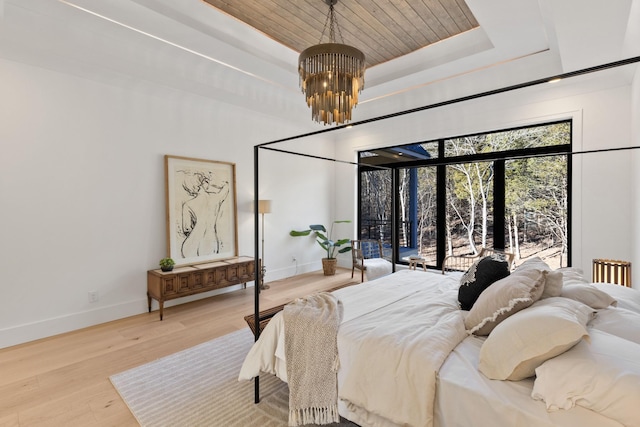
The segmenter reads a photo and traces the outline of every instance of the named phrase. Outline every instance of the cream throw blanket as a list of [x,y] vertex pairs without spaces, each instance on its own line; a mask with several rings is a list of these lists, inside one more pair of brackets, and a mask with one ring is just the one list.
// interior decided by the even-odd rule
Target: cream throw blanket
[[287,373],[289,388],[289,427],[307,424],[326,424],[339,422],[337,390],[337,371],[338,365],[337,342],[337,333],[343,314],[342,304],[332,293],[322,292],[299,298],[284,307],[283,312],[285,335],[285,352],[287,363]]

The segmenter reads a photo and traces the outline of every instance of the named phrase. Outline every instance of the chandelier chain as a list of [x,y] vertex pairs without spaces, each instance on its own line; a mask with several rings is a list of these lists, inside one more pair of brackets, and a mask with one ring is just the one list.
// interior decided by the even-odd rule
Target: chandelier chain
[[329,42],[332,43],[336,42],[336,28],[341,43],[345,43],[339,26],[337,21],[337,17],[334,10],[334,5],[330,3],[329,8],[329,12],[327,15],[323,29],[318,43],[322,43],[328,25],[329,28]]

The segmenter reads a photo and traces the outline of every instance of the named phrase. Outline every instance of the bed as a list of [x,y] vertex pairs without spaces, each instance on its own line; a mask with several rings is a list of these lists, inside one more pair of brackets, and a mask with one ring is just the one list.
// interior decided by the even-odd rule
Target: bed
[[[371,281],[337,290],[332,293],[341,303],[344,311],[337,335],[339,414],[361,426],[457,426],[486,425],[611,427],[625,425],[640,425],[640,411],[636,411],[640,393],[640,292],[616,285],[586,283],[578,270],[553,271],[540,265],[530,265],[487,287],[499,292],[501,282],[510,293],[530,277],[537,278],[528,291],[530,299],[509,295],[510,310],[488,308],[493,314],[476,323],[476,333],[493,325],[487,337],[469,333],[476,311],[460,310],[458,300],[462,273],[441,273],[405,270]],[[263,372],[273,374],[288,382],[284,346],[284,318],[279,314],[272,318],[246,357],[239,375],[239,380],[249,380]],[[504,336],[521,341],[512,352],[527,360],[506,374],[491,372],[491,356],[500,360],[510,353],[504,343]],[[523,344],[537,335],[544,354],[529,355],[532,346]],[[483,290],[478,299],[478,308],[483,296],[494,303],[500,299]],[[516,373],[524,379],[490,379],[486,376],[512,375]],[[521,325],[539,325],[538,331],[529,331]],[[514,361],[499,362],[498,371]],[[534,369],[536,377],[525,373]],[[518,339],[508,336],[522,333]]]

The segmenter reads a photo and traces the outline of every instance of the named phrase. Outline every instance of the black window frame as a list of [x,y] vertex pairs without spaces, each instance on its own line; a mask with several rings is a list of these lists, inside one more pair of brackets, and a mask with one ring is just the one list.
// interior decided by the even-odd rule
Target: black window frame
[[[441,269],[446,253],[446,182],[446,165],[483,161],[492,161],[497,169],[493,182],[493,235],[494,249],[505,250],[505,164],[508,160],[550,156],[555,155],[566,155],[567,161],[567,265],[571,267],[572,239],[572,169],[573,123],[572,118],[554,121],[450,137],[386,147],[390,149],[425,143],[438,143],[438,158],[403,161],[393,161],[388,163],[369,165],[363,162],[361,153],[371,150],[362,150],[358,152],[358,174],[357,183],[358,201],[357,205],[358,239],[362,238],[362,193],[362,172],[385,169],[392,171],[392,204],[391,244],[393,249],[393,262],[400,264],[409,264],[399,258],[398,220],[400,216],[399,207],[399,191],[398,186],[400,169],[429,166],[436,166],[437,203],[436,240],[437,262],[435,268]],[[547,126],[565,123],[569,124],[569,142],[565,144],[464,155],[445,157],[445,141],[453,139]]]

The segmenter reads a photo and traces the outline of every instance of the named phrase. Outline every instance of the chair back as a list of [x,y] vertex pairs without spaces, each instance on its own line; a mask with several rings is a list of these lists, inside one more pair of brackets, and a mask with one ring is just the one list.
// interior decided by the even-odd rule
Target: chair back
[[351,240],[352,252],[352,257],[354,262],[357,262],[363,259],[380,258],[384,258],[383,248],[381,241],[373,239],[363,239],[359,240]]
[[627,287],[631,287],[631,262],[605,259],[593,259],[593,283],[608,283],[619,284]]
[[501,250],[498,250],[491,248],[482,247],[478,257],[481,258],[492,255],[501,259],[507,262],[509,270],[511,270],[513,266],[515,259],[515,253],[506,252]]
[[515,254],[490,248],[482,247],[480,251],[477,255],[450,255],[445,257],[442,266],[442,273],[444,274],[448,271],[467,271],[472,264],[478,260],[487,256],[496,256],[506,261],[510,270],[512,270],[515,259]]

